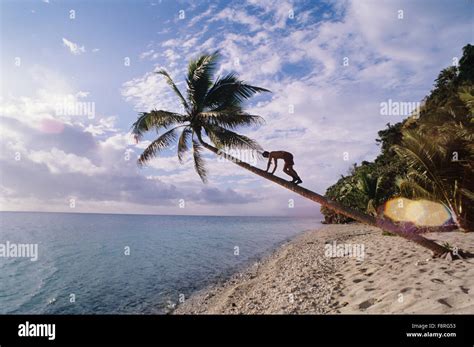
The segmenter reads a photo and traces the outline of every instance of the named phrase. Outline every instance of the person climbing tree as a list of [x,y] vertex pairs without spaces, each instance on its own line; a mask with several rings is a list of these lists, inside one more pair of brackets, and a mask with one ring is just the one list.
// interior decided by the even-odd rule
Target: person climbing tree
[[270,168],[272,160],[273,159],[274,164],[274,168],[271,174],[273,174],[277,168],[277,163],[278,159],[283,159],[285,164],[282,171],[293,178],[292,183],[299,184],[303,182],[297,173],[293,168],[294,164],[293,156],[291,153],[284,151],[273,151],[271,152],[265,151],[262,153],[263,157],[268,158],[268,163],[267,167],[266,172],[268,172]]

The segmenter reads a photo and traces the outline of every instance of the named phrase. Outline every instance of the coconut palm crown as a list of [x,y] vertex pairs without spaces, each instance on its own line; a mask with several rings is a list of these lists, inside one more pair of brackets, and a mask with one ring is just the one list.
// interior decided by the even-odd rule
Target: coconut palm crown
[[260,150],[261,148],[256,141],[235,132],[238,127],[263,124],[263,118],[257,115],[248,114],[243,108],[244,101],[258,93],[271,92],[267,89],[250,85],[240,80],[237,74],[229,73],[214,80],[216,64],[220,56],[218,51],[211,54],[205,54],[189,63],[186,81],[186,96],[183,95],[169,74],[164,70],[160,70],[155,73],[162,75],[178,98],[183,108],[184,113],[178,113],[161,110],[155,110],[141,113],[136,121],[132,126],[132,133],[137,141],[142,138],[145,133],[151,130],[156,130],[158,134],[162,132],[143,152],[137,162],[142,165],[178,141],[177,152],[180,162],[182,162],[184,153],[192,148],[195,169],[204,183],[207,181],[207,172],[201,152],[203,145],[207,145],[202,138],[205,134],[217,149],[226,148],[241,148],[253,150]]

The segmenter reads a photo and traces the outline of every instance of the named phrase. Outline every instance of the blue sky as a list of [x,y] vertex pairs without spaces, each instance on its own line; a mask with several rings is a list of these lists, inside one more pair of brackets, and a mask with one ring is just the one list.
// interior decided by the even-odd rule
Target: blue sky
[[[273,94],[257,97],[247,105],[250,112],[264,116],[266,124],[258,128],[241,130],[269,150],[290,150],[295,156],[295,167],[304,181],[304,186],[321,193],[354,163],[375,158],[379,150],[374,141],[379,130],[406,117],[402,115],[381,115],[380,106],[382,102],[418,102],[428,93],[439,71],[456,62],[464,45],[473,41],[473,3],[469,1],[277,1],[262,0],[230,1],[1,1],[1,155],[0,208],[4,210],[135,213],[254,215],[318,215],[319,207],[216,158],[211,154],[206,155],[210,176],[209,184],[203,185],[193,170],[191,157],[181,166],[172,148],[144,169],[139,169],[134,161],[152,137],[136,145],[128,132],[138,112],[152,109],[179,110],[179,105],[162,79],[152,71],[165,67],[182,89],[187,62],[201,53],[219,49],[222,55],[218,75],[234,70],[247,82],[270,89]],[[81,114],[61,114],[57,107],[63,104],[94,106],[94,118]]]

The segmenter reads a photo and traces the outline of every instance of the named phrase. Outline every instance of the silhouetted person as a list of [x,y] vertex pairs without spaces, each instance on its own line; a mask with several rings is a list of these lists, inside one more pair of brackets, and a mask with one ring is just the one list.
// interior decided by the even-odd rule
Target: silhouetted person
[[283,159],[285,164],[282,171],[293,178],[292,183],[298,184],[302,183],[302,181],[296,172],[293,168],[294,164],[293,156],[291,153],[284,151],[273,151],[271,152],[265,151],[262,153],[263,157],[268,158],[268,163],[267,167],[266,172],[268,172],[270,168],[273,159],[274,164],[274,168],[271,174],[273,174],[277,168],[277,159]]

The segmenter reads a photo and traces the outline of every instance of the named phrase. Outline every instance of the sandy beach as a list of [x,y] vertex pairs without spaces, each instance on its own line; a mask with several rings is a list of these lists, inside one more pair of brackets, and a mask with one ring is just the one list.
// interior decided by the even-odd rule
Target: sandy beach
[[[274,253],[223,283],[207,288],[188,299],[173,312],[177,314],[294,314],[379,313],[474,313],[474,259],[450,261],[443,259],[433,259],[429,250],[396,236],[384,236],[380,229],[357,224],[345,225],[328,225],[320,229],[306,232],[280,247]],[[446,242],[463,250],[474,252],[474,233],[448,232],[425,234],[429,238],[442,244]]]

